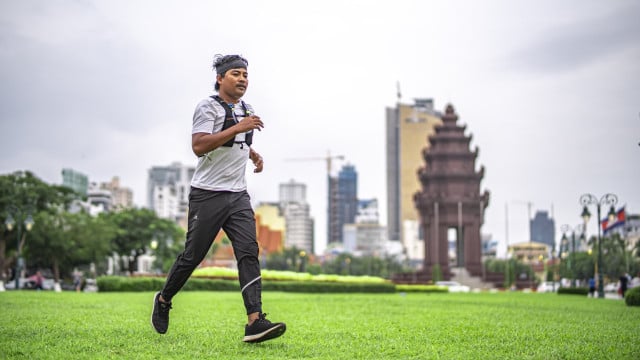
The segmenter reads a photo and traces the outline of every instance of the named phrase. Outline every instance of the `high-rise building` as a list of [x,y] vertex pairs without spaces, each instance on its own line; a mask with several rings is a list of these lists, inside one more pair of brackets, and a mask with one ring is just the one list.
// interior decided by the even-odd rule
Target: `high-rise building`
[[175,221],[186,228],[186,220],[188,213],[188,198],[190,190],[190,185],[193,174],[196,169],[192,166],[186,166],[176,162],[168,166],[155,166],[148,170],[147,195],[147,206],[155,211],[158,216],[163,218],[170,219]]
[[291,202],[306,203],[306,185],[302,183],[298,183],[292,179],[287,183],[281,183],[279,186],[279,202]]
[[328,212],[328,219],[329,235],[328,244],[335,243],[343,243],[343,226],[346,224],[353,224],[358,210],[357,187],[357,173],[353,165],[344,165],[340,171],[338,177],[329,182],[329,194],[330,198]]
[[309,204],[306,203],[290,202],[281,203],[282,213],[286,220],[285,247],[288,248],[296,248],[310,253],[314,253],[314,222],[309,213]]
[[88,176],[72,169],[64,168],[62,171],[62,185],[72,189],[73,190],[83,196],[87,195],[89,184]]
[[296,248],[313,254],[314,249],[314,222],[310,215],[310,207],[306,200],[306,185],[302,183],[298,183],[292,180],[290,182],[279,185],[280,192],[279,197],[279,204],[281,212],[285,219],[285,227],[286,227],[284,244],[286,248]]
[[121,187],[119,177],[115,176],[110,182],[101,183],[100,188],[110,191],[112,195],[112,203],[114,208],[129,208],[133,207],[133,193],[131,189],[125,187]]
[[395,108],[386,108],[386,124],[387,204],[387,224],[389,240],[420,239],[419,234],[404,234],[405,229],[418,229],[418,214],[413,199],[414,194],[422,188],[416,172],[424,165],[423,152],[429,147],[428,137],[435,133],[435,127],[443,123],[439,113],[435,111],[432,99],[415,99],[415,103],[411,105],[398,103]]
[[63,180],[62,185],[70,188],[82,195],[86,197],[86,201],[75,201],[70,210],[73,212],[83,209],[93,215],[96,215],[102,212],[110,211],[121,208],[129,208],[133,206],[133,194],[132,189],[121,187],[118,177],[113,177],[111,182],[105,182],[101,183],[93,182],[89,182],[89,177],[71,169],[63,169],[62,174]]
[[339,226],[337,206],[338,206],[337,178],[332,176],[329,174],[327,178],[328,189],[327,194],[327,246],[332,245],[339,244],[338,238],[340,239],[342,231],[341,227]]
[[555,238],[555,223],[553,219],[549,217],[549,213],[546,211],[536,211],[534,218],[530,220],[530,231],[531,237],[530,241],[547,244],[550,248],[554,248]]

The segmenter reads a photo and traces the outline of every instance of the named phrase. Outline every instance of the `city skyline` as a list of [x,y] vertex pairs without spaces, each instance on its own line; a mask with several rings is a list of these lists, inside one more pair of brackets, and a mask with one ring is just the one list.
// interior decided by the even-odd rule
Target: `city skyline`
[[[377,198],[380,204],[380,219],[386,226],[385,139],[385,111],[399,102],[411,104],[414,98],[432,98],[435,110],[441,112],[451,102],[480,150],[477,163],[487,169],[481,187],[492,192],[482,232],[493,235],[504,253],[507,226],[511,243],[526,239],[528,232],[528,208],[550,211],[557,224],[580,224],[580,195],[615,193],[630,213],[640,213],[640,192],[637,185],[640,174],[640,104],[640,66],[640,4],[634,1],[602,2],[593,0],[557,2],[513,3],[505,0],[471,1],[324,2],[312,5],[283,1],[240,1],[232,3],[153,1],[126,3],[97,0],[59,4],[38,0],[0,3],[0,76],[3,85],[0,100],[0,174],[28,169],[48,183],[61,183],[61,169],[72,168],[102,182],[118,175],[122,185],[133,189],[135,204],[144,206],[148,168],[176,163],[196,165],[190,146],[191,119],[196,103],[213,92],[212,57],[217,53],[240,53],[249,60],[250,85],[245,99],[265,121],[265,128],[255,136],[255,148],[265,159],[265,171],[259,175],[247,170],[249,191],[254,201],[277,201],[278,184],[292,179],[307,184],[311,215],[315,220],[317,253],[325,248],[327,174],[325,161],[289,162],[286,158],[340,155],[345,159],[334,163],[333,172],[348,163],[358,168],[358,198]],[[586,230],[592,235],[596,230],[595,214]]]

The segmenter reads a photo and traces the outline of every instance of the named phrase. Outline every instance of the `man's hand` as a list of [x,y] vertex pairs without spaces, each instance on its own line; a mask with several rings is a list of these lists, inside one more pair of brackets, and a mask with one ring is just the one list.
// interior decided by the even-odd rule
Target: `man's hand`
[[263,168],[263,159],[257,152],[252,149],[254,148],[250,148],[249,156],[255,166],[254,173],[258,173],[262,172]]
[[256,129],[260,131],[264,126],[264,125],[259,116],[254,115],[250,115],[250,116],[245,117],[235,126],[238,126],[240,131],[241,132],[245,132]]

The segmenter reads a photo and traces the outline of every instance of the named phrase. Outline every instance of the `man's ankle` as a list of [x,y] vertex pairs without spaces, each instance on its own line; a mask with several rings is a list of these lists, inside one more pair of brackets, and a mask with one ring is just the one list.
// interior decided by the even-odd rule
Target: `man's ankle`
[[248,315],[248,320],[247,324],[250,326],[251,325],[258,319],[259,319],[260,312],[256,312]]

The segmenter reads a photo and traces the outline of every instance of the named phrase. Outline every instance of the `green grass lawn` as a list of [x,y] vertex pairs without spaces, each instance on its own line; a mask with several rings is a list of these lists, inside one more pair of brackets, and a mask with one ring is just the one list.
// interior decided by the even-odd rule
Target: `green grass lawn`
[[272,321],[286,321],[288,330],[281,338],[258,344],[243,344],[245,316],[240,294],[232,292],[182,292],[175,296],[169,331],[164,335],[156,334],[149,323],[153,293],[98,293],[7,291],[0,294],[2,306],[0,326],[0,358],[96,359],[101,358],[144,359],[374,359],[396,358],[401,359],[640,359],[640,307],[627,307],[621,300],[595,299],[572,295],[507,293],[429,294],[308,294],[269,292],[263,294],[264,310]]

